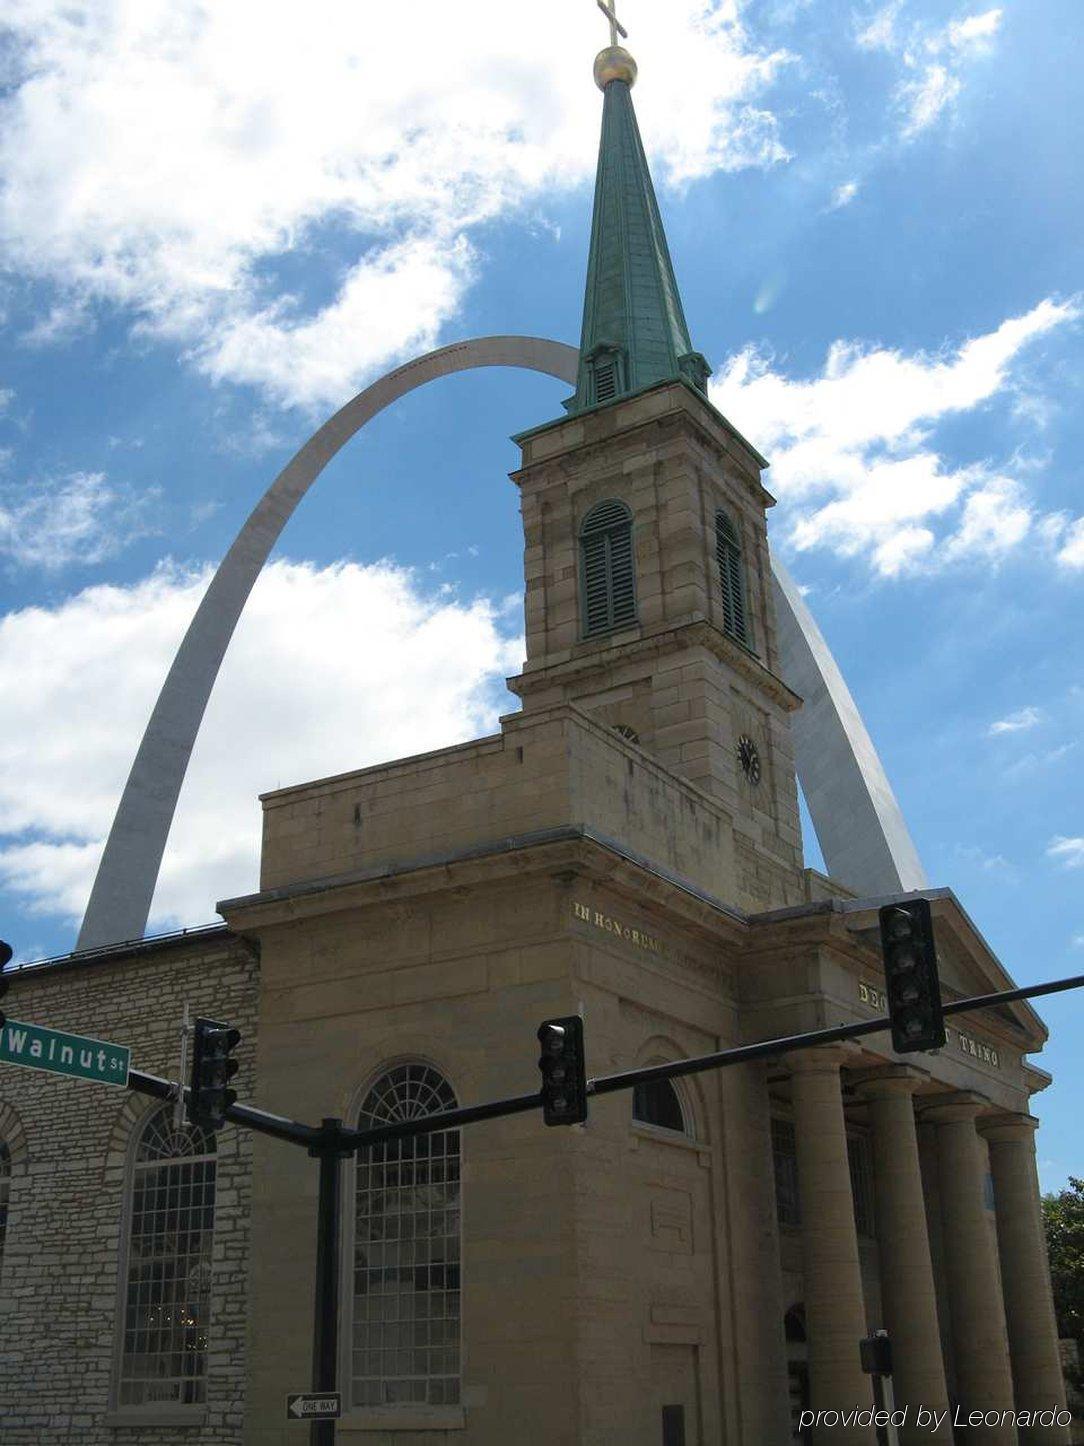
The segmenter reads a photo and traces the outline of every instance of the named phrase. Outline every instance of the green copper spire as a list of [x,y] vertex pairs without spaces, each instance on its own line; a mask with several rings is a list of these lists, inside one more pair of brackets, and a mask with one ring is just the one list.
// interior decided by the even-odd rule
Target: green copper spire
[[595,80],[605,92],[576,393],[565,405],[571,415],[661,382],[685,380],[704,393],[710,368],[703,356],[693,350],[630,94],[637,67],[628,52],[615,44],[600,53],[595,62]]

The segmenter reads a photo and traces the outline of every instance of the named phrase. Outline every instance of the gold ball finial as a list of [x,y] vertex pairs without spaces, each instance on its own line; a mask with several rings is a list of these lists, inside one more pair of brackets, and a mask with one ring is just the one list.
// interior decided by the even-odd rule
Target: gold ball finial
[[594,79],[600,89],[604,90],[611,81],[618,80],[624,81],[631,87],[635,82],[637,75],[637,65],[631,54],[621,46],[612,45],[599,52],[594,61]]

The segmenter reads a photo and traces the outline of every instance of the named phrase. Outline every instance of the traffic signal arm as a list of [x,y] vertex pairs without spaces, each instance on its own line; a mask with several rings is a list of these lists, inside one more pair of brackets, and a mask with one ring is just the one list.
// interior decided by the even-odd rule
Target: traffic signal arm
[[[710,1055],[627,1071],[586,1081],[585,1096],[608,1094],[656,1079],[678,1077],[768,1057],[777,1057],[799,1048],[807,1048],[884,1031],[892,1026],[889,1017],[884,1017],[739,1047]],[[543,1107],[541,1093],[533,1093],[470,1106],[362,1131],[341,1126],[337,1138],[343,1147],[352,1150],[390,1140],[437,1132],[484,1120],[531,1112]],[[230,1122],[309,1149],[320,1144],[322,1130],[242,1104],[231,1104],[224,1117]],[[1062,980],[953,1001],[943,1006],[944,1017],[1084,987],[1084,974]],[[177,1084],[137,1070],[130,1071],[128,1088],[163,1099],[176,1098]]]

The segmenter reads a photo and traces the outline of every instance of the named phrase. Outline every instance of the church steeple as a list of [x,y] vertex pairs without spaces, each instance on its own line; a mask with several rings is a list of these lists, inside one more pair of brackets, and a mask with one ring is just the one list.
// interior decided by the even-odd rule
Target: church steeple
[[703,356],[694,351],[684,313],[630,93],[636,74],[636,63],[626,50],[615,44],[599,53],[594,68],[596,82],[604,92],[603,111],[576,393],[565,405],[572,415],[662,382],[684,380],[703,393],[711,369]]

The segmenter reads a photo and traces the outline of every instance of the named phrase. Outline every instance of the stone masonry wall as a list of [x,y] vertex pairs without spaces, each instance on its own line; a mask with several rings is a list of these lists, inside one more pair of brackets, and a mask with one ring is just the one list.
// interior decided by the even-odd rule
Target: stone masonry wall
[[586,824],[722,898],[735,898],[731,816],[717,801],[575,707],[562,704],[543,712],[505,717],[502,734],[466,745],[265,794],[261,888],[268,889],[424,857],[570,824]]
[[[118,1333],[123,1208],[131,1137],[160,1102],[132,1092],[0,1063],[0,1125],[13,1156],[10,1210],[0,1274],[0,1427],[5,1446],[124,1443],[176,1446],[194,1441],[237,1446],[241,1439],[245,1378],[245,1331],[251,1136],[228,1126],[218,1135],[207,1407],[191,1424],[122,1424],[111,1399]],[[242,1030],[236,1085],[242,1098],[253,1097],[258,965],[250,948],[224,931],[83,961],[34,967],[14,975],[2,1008],[8,1017],[133,1046],[132,1067],[176,1078],[182,1009],[227,1021]]]

